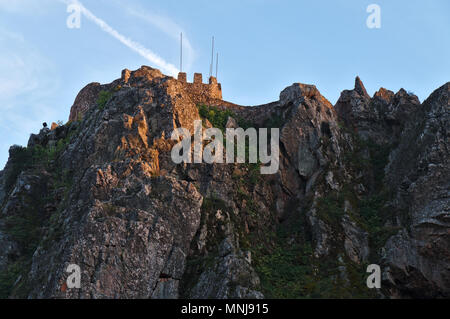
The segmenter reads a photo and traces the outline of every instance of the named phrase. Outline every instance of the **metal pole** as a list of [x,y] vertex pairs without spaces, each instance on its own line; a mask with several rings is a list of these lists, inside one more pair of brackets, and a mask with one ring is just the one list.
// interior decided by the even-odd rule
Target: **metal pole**
[[183,35],[181,32],[180,37],[180,72],[182,72],[182,66],[183,50]]
[[211,77],[213,73],[213,67],[214,51],[214,35],[212,38],[212,50],[211,61],[210,70],[210,74],[209,76]]
[[216,79],[218,79],[218,65],[219,57],[219,53],[217,53],[216,62]]

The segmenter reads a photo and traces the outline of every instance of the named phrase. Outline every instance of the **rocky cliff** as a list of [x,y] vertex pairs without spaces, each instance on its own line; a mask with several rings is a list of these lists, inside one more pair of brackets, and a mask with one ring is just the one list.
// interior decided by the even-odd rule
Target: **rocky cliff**
[[[313,85],[295,84],[281,92],[279,101],[260,106],[246,107],[223,101],[220,85],[213,77],[208,84],[186,82],[185,75],[175,79],[147,66],[135,71],[123,70],[121,78],[109,84],[90,83],[77,96],[67,124],[31,136],[27,147],[12,146],[7,166],[0,174],[0,298],[309,298],[332,297],[355,298],[433,298],[450,296],[449,141],[450,82],[439,88],[422,104],[415,95],[402,90],[396,93],[381,88],[371,99],[358,77],[353,90],[344,91],[334,107]],[[280,169],[275,175],[260,175],[260,164],[174,164],[169,153],[176,142],[169,138],[175,128],[184,127],[193,132],[195,120],[202,120],[204,127],[280,128]],[[381,290],[371,290],[366,287],[367,264],[380,264],[383,273]],[[79,265],[81,272],[81,289],[67,288],[67,267],[71,264]]]

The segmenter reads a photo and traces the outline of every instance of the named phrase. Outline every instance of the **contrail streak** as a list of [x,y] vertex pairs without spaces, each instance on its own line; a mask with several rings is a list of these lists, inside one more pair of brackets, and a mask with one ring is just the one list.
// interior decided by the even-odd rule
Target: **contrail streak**
[[67,5],[74,4],[78,5],[82,14],[101,28],[105,32],[109,34],[116,39],[126,46],[140,55],[159,68],[164,72],[174,77],[179,71],[176,66],[167,62],[156,54],[150,50],[146,48],[141,44],[128,38],[120,33],[110,26],[104,21],[97,17],[77,0],[59,0]]
[[185,62],[185,70],[189,70],[193,63],[195,56],[195,52],[191,44],[186,32],[178,25],[167,18],[163,16],[159,16],[145,11],[140,8],[133,8],[120,2],[117,0],[115,1],[125,9],[129,14],[155,26],[157,28],[162,31],[173,39],[178,42],[180,38],[180,33],[183,33],[183,50],[185,53],[185,59],[183,58]]

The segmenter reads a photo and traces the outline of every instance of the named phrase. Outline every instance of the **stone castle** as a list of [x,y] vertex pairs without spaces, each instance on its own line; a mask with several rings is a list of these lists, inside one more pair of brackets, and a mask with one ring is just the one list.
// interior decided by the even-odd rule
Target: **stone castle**
[[200,95],[208,95],[210,98],[215,99],[222,100],[222,91],[221,84],[217,82],[217,78],[210,76],[208,84],[203,84],[202,73],[195,73],[194,76],[193,83],[187,83],[187,76],[185,72],[180,72],[178,75],[178,81],[184,83],[189,91],[195,94]]
[[121,87],[140,87],[151,86],[154,81],[169,80],[171,84],[169,85],[172,89],[181,90],[189,96],[191,101],[197,104],[226,105],[231,105],[232,103],[222,101],[222,89],[220,84],[215,77],[211,76],[208,84],[203,83],[203,77],[201,73],[195,73],[193,79],[192,83],[187,81],[187,74],[184,72],[180,72],[177,79],[163,74],[157,69],[152,68],[148,66],[143,66],[134,72],[124,68],[121,74],[121,78],[114,81],[108,84],[102,84],[95,82],[89,84],[82,89],[77,96],[70,112],[69,121],[76,121],[89,109],[95,107],[97,99],[101,91],[114,91]]

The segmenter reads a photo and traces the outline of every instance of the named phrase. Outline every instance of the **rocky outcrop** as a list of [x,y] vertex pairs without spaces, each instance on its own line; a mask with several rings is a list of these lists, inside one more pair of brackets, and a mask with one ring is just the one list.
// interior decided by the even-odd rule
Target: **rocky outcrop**
[[345,215],[342,219],[342,227],[345,235],[345,239],[344,243],[345,251],[347,255],[353,262],[357,264],[367,262],[370,253],[368,233],[360,228],[358,226],[351,218],[349,215]]
[[[394,291],[398,295],[408,294],[414,297],[420,297],[419,291],[423,296],[432,297],[447,296],[450,289],[450,236],[449,232],[450,192],[449,136],[450,114],[450,82],[432,94],[423,104],[419,112],[410,116],[412,123],[407,123],[406,128],[401,137],[398,148],[391,155],[390,161],[387,167],[387,181],[395,187],[397,195],[393,203],[393,208],[397,211],[403,212],[403,218],[399,217],[397,222],[404,227],[403,231],[389,240],[386,246],[385,257],[390,269],[386,272]],[[401,281],[403,285],[397,285],[395,280]]]
[[[2,297],[49,298],[180,298],[373,297],[449,297],[448,207],[449,203],[448,140],[449,83],[437,90],[421,105],[417,97],[402,90],[396,93],[381,88],[371,99],[360,79],[356,77],[354,90],[345,90],[334,108],[315,86],[296,83],[282,91],[278,101],[254,107],[239,106],[221,99],[221,87],[214,78],[204,85],[197,74],[195,83],[187,83],[184,75],[175,80],[148,66],[134,71],[124,70],[121,77],[109,84],[90,83],[77,95],[67,124],[31,136],[27,148],[12,148],[7,166],[0,174],[0,293]],[[235,128],[240,126],[280,128],[280,170],[274,175],[260,175],[259,164],[174,164],[169,153],[176,142],[169,138],[175,128],[183,127],[194,133],[194,120],[202,120],[204,127]],[[366,288],[364,278],[367,263],[379,263],[383,270],[383,289],[375,294]],[[70,289],[66,283],[70,263],[81,268],[81,289]],[[198,112],[201,104],[208,108],[208,112]]]
[[[10,258],[11,256],[18,255],[18,248],[16,243],[9,238],[9,236],[2,232],[0,232],[0,248],[2,252],[0,256],[0,272],[3,272],[7,270],[7,268],[11,261]],[[4,227],[3,225],[0,226]]]
[[364,85],[358,75],[355,80],[355,86],[354,90],[362,97],[366,99],[370,98],[370,97],[367,92]]
[[395,94],[391,91],[382,88],[375,93],[372,99],[368,95],[360,79],[356,77],[355,84],[355,89],[343,91],[335,107],[339,117],[345,124],[355,130],[361,138],[366,140],[371,139],[379,144],[396,143],[405,125],[420,107],[420,102],[416,96],[408,93],[403,89]]
[[189,297],[196,299],[204,299],[213,298],[226,299],[230,298],[235,299],[260,299],[264,298],[263,294],[257,290],[260,289],[260,279],[251,266],[251,261],[238,249],[236,249],[234,240],[228,237],[219,245],[219,253],[214,262],[212,267],[204,270],[199,277],[197,282],[191,291]]
[[[154,181],[144,178],[141,184],[130,180],[126,181],[140,188],[134,196],[126,195],[127,188],[122,189],[123,193],[118,189],[114,200],[102,201],[90,197],[85,198],[90,204],[76,208],[87,207],[87,214],[80,219],[64,221],[69,225],[77,224],[79,229],[66,231],[73,232],[56,247],[38,249],[33,257],[33,264],[29,276],[30,282],[39,282],[43,271],[52,274],[45,283],[46,290],[38,289],[31,291],[30,297],[40,298],[51,296],[71,298],[149,298],[155,295],[162,297],[177,297],[177,285],[183,273],[190,240],[194,235],[200,220],[201,195],[189,183],[176,181],[169,178],[162,178]],[[65,269],[69,264],[79,264],[82,268],[82,289],[71,291],[59,290],[64,285]],[[109,170],[103,173],[99,170],[88,172],[85,178],[97,180],[91,190],[94,194],[114,186],[108,183],[118,182],[117,175]],[[61,262],[51,265],[45,264],[49,256]],[[63,212],[67,218],[76,218],[76,211]],[[176,289],[165,293],[168,279]],[[152,199],[151,190],[158,192]]]
[[102,89],[101,83],[91,83],[81,90],[77,96],[73,105],[70,112],[69,121],[76,121],[81,118],[86,111],[92,107],[95,107],[98,96]]
[[[412,297],[438,297],[449,296],[449,237],[448,230],[449,194],[448,132],[449,122],[449,83],[435,91],[422,105],[416,97],[402,89],[397,94],[381,88],[370,101],[367,97],[361,98],[357,90],[344,92],[337,104],[336,110],[362,138],[374,140],[377,145],[391,145],[387,163],[383,168],[385,173],[384,184],[393,195],[385,207],[392,212],[386,223],[402,230],[390,238],[383,249],[383,262],[386,266],[385,273],[386,284],[389,288],[389,295],[397,297],[407,296]],[[358,105],[362,107],[351,108]]]

